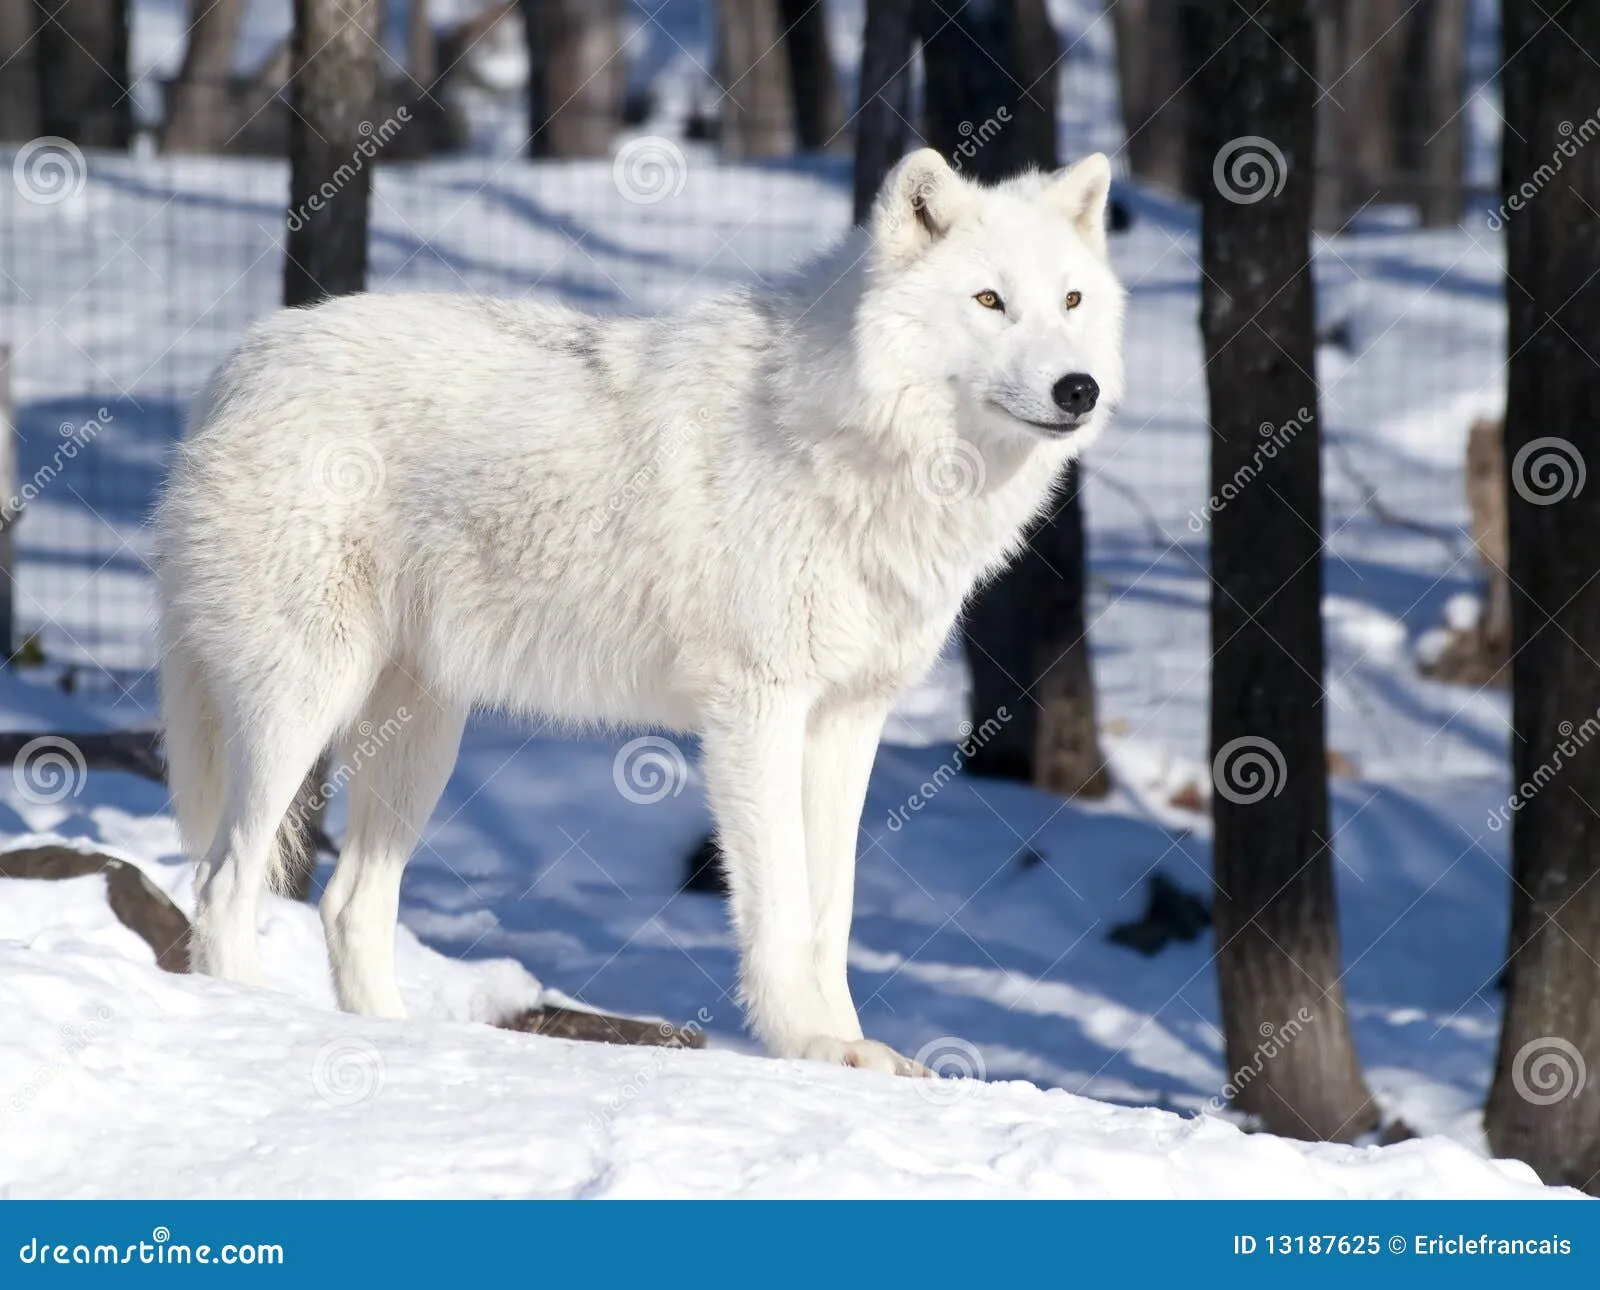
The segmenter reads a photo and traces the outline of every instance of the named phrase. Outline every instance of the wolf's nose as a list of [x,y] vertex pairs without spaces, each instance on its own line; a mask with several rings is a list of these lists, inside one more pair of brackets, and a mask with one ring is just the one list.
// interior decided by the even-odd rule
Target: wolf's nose
[[1066,412],[1074,416],[1086,415],[1095,407],[1099,393],[1099,386],[1091,376],[1083,373],[1074,373],[1063,376],[1053,385],[1052,395],[1057,405]]

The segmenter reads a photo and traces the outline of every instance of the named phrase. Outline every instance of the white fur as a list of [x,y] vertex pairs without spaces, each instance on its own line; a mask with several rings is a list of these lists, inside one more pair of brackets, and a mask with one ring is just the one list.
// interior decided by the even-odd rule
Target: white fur
[[[1108,265],[1102,228],[1110,168],[1100,155],[1062,172],[980,189],[926,149],[905,159],[887,181],[869,225],[789,286],[714,299],[677,318],[601,320],[534,303],[436,296],[355,296],[265,319],[219,372],[200,401],[157,518],[164,707],[173,791],[188,846],[203,858],[193,960],[200,971],[257,982],[257,902],[279,859],[278,833],[306,774],[326,748],[353,766],[349,833],[322,906],[340,1002],[351,1011],[403,1016],[392,964],[400,873],[452,767],[467,711],[485,704],[574,723],[649,724],[702,734],[704,775],[727,863],[749,1023],[773,1052],[909,1072],[914,1064],[863,1037],[845,976],[857,826],[879,732],[894,695],[931,665],[973,585],[1005,562],[1069,459],[1097,433],[1120,394],[1123,293]],[[1059,437],[1029,423],[1062,421],[1050,392],[1059,376],[1088,372],[1103,390],[1098,408]],[[986,289],[1000,294],[1004,313],[974,301]]]

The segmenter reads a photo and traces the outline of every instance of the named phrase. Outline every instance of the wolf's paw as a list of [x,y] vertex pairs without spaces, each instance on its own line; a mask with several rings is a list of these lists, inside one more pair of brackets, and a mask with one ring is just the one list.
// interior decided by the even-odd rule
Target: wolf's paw
[[813,1060],[906,1077],[930,1078],[933,1073],[920,1063],[905,1057],[881,1042],[865,1039],[847,1041],[824,1036],[817,1036],[805,1041],[800,1054],[804,1059]]

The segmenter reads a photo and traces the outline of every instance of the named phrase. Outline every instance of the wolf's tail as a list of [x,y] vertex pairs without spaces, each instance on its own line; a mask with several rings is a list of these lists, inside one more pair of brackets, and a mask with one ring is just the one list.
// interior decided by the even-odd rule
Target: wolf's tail
[[[161,707],[168,785],[186,855],[202,862],[212,850],[230,789],[225,728],[201,661],[164,622],[160,670]],[[313,802],[322,777],[320,759],[298,791],[295,802],[279,827],[267,871],[267,882],[274,893],[305,899],[315,865],[317,831],[320,821]]]

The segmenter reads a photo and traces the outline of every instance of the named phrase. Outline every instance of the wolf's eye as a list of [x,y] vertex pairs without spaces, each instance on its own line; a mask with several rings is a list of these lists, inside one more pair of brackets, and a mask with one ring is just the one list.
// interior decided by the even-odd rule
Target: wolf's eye
[[1004,307],[1003,301],[994,290],[985,290],[976,294],[973,299],[983,307],[990,310],[1003,311]]
[[1065,307],[1069,310],[1077,308],[1082,303],[1082,292],[1074,290],[1067,293],[1064,301]]

